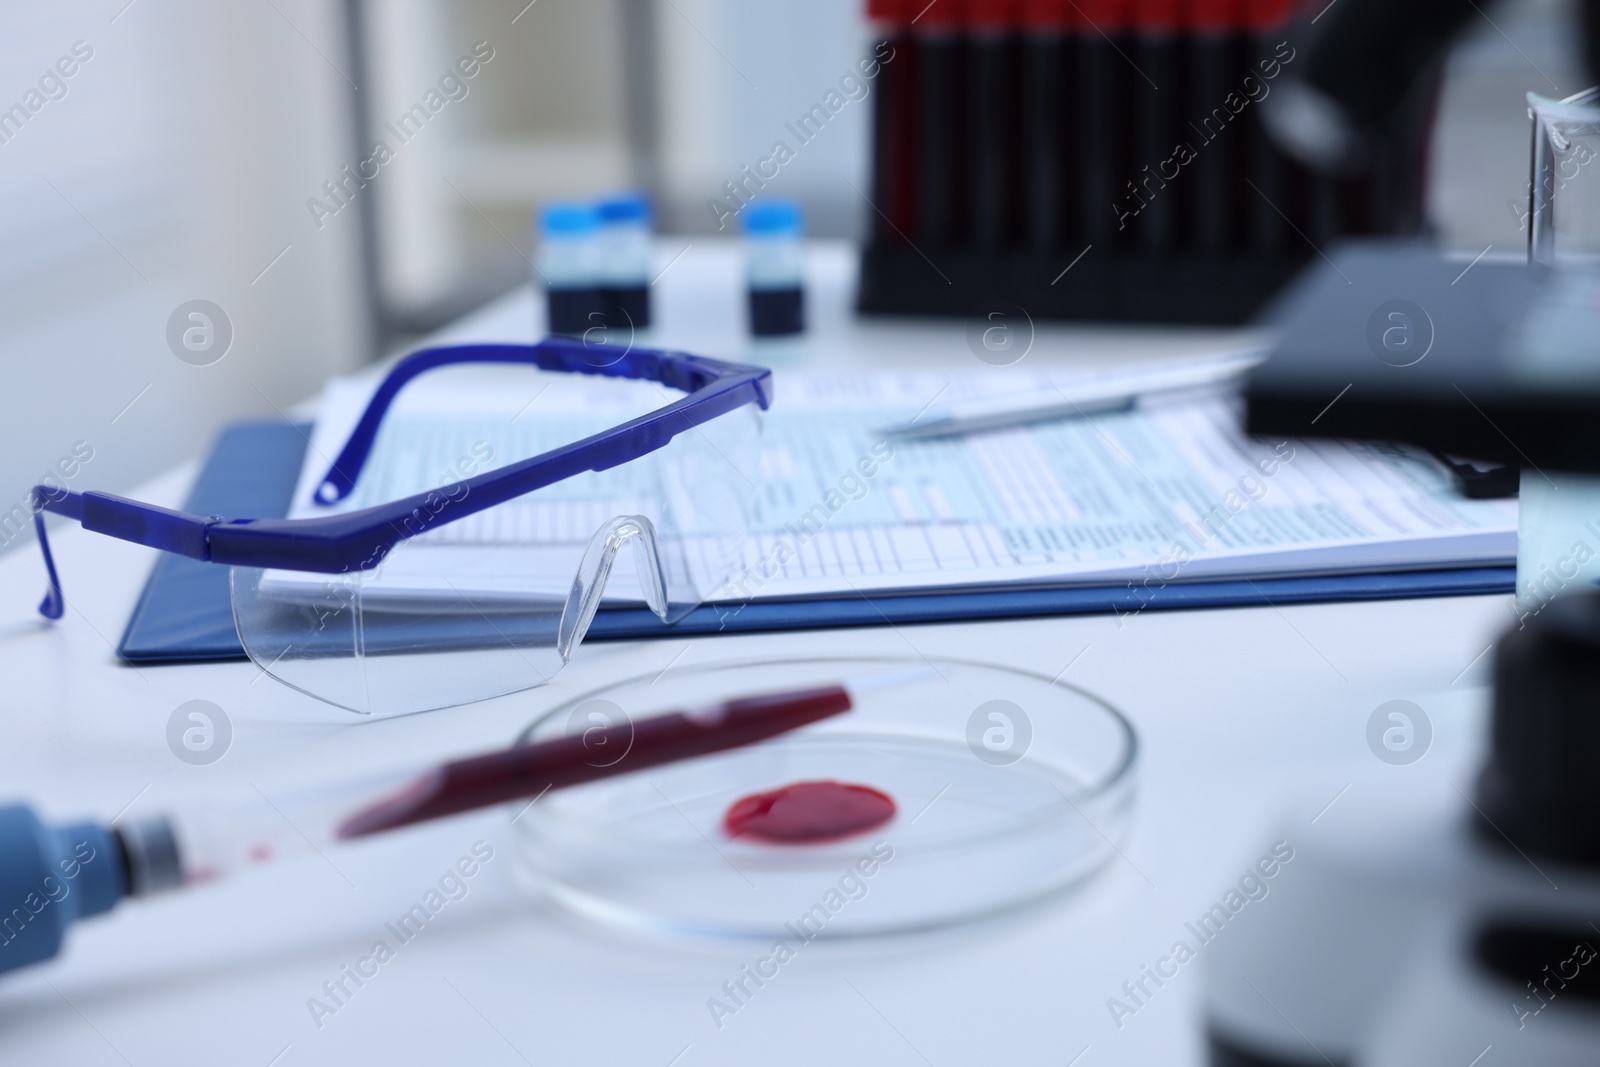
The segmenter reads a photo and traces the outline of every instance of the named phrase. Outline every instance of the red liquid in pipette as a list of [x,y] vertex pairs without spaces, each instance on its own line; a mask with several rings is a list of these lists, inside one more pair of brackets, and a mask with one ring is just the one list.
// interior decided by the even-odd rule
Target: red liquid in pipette
[[745,796],[730,806],[724,817],[724,827],[731,836],[741,836],[775,844],[805,844],[831,840],[867,831],[887,822],[896,812],[895,802],[887,795],[870,787],[827,780],[792,783],[776,790]]
[[[514,799],[542,796],[547,790],[581,784],[751,744],[849,710],[852,705],[850,694],[839,685],[738,698],[698,711],[666,714],[445,763],[425,772],[395,793],[382,798],[343,820],[336,829],[339,839],[354,838]],[[596,759],[596,752],[625,751],[625,758]]]

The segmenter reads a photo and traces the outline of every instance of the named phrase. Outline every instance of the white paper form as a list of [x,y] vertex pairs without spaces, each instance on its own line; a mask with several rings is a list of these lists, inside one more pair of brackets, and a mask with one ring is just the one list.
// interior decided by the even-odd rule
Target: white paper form
[[[440,502],[459,497],[463,480],[573,442],[671,402],[682,394],[644,382],[539,373],[529,368],[463,367],[429,375],[401,392],[380,425],[378,436],[349,496],[331,507],[316,503],[313,495],[364,411],[375,384],[368,379],[335,379],[325,389],[289,513],[292,519],[335,515],[434,490]],[[583,551],[597,530],[614,516],[640,514],[659,520],[648,464],[625,464],[606,472],[588,472],[402,541],[377,569],[362,576],[363,597],[383,599],[392,609],[427,611],[430,603],[467,597],[473,610],[491,606],[498,597],[517,604],[531,596],[565,599]],[[263,579],[262,588],[286,599],[322,595],[327,577],[276,570]],[[632,554],[623,553],[612,572],[612,588],[637,601]]]
[[[1006,370],[958,375],[781,373],[765,429],[755,533],[745,546],[743,565],[717,599],[821,596],[855,592],[1055,583],[1164,582],[1205,578],[1499,564],[1515,558],[1516,508],[1510,501],[1468,501],[1453,494],[1445,471],[1422,453],[1400,447],[1321,441],[1253,441],[1239,434],[1235,401],[1222,395],[1167,397],[1125,412],[950,438],[890,442],[876,428],[908,420],[927,406],[1081,381],[1069,374]],[[446,388],[387,419],[366,471],[342,511],[436,487],[475,445],[488,443],[497,466],[605,428],[631,414],[609,381],[579,388],[589,400],[539,401],[516,414],[533,390]],[[585,498],[556,485],[529,496],[531,530],[541,537],[586,539],[605,517],[636,510],[640,492],[626,466],[594,477]],[[363,388],[335,382],[328,389],[292,515],[327,514],[308,497],[366,401]],[[467,520],[428,537],[478,538]],[[630,403],[656,407],[674,395],[635,391]]]

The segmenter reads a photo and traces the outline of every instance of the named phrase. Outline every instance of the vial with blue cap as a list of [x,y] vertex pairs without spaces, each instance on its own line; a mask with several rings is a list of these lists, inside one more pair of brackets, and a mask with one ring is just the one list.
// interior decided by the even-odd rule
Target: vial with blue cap
[[799,205],[786,199],[755,202],[743,211],[746,253],[750,333],[758,337],[793,335],[804,331],[804,294],[801,245],[802,217]]
[[615,329],[642,329],[650,325],[650,286],[654,252],[651,203],[642,193],[628,192],[605,197],[598,203],[604,308],[609,326]]
[[548,332],[581,337],[588,329],[605,326],[602,287],[599,213],[590,205],[573,202],[553,202],[543,205],[539,213],[538,272],[546,290]]

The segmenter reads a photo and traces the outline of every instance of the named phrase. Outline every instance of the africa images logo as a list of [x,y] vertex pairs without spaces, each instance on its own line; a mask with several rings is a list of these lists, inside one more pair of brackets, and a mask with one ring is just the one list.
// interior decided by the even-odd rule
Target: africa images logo
[[1394,367],[1407,367],[1418,363],[1430,353],[1434,340],[1434,325],[1426,310],[1412,301],[1398,299],[1385,302],[1374,309],[1367,321],[1365,336],[1370,351],[1382,361]]
[[169,316],[165,333],[169,349],[180,360],[193,366],[205,366],[216,363],[224,357],[230,349],[233,338],[233,328],[230,318],[219,305],[205,299],[194,299],[179,305]]

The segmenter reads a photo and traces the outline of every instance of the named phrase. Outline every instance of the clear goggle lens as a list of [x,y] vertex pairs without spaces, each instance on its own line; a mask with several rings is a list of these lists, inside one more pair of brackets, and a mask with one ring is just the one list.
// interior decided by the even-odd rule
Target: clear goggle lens
[[[642,602],[669,624],[715,595],[735,572],[752,522],[760,457],[761,414],[748,404],[681,433],[663,448],[610,470],[581,474],[403,540],[371,571],[331,574],[239,567],[231,569],[232,600],[238,635],[251,660],[274,679],[342,708],[365,715],[402,714],[468,703],[545,684],[561,669],[581,640],[606,590],[610,599]],[[445,497],[469,492],[462,483],[439,490]]]

